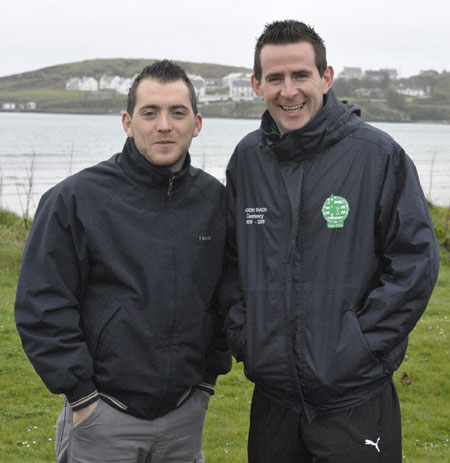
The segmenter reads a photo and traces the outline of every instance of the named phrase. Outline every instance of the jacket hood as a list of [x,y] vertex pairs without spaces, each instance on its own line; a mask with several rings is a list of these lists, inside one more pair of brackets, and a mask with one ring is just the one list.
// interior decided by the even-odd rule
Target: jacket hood
[[340,101],[336,98],[332,88],[324,97],[324,105],[314,118],[303,127],[297,130],[289,131],[281,136],[268,110],[263,114],[260,130],[262,135],[263,145],[268,145],[271,149],[280,159],[301,158],[305,158],[310,157],[337,142],[351,132],[362,123],[360,116],[361,112],[359,106],[351,104],[345,101]]
[[182,169],[178,172],[172,172],[167,167],[154,165],[145,158],[138,150],[132,138],[127,138],[121,155],[118,161],[129,177],[141,184],[149,185],[164,186],[168,184],[171,177],[175,178],[174,187],[180,184],[186,177],[190,169],[191,161],[189,153],[186,154],[185,160]]

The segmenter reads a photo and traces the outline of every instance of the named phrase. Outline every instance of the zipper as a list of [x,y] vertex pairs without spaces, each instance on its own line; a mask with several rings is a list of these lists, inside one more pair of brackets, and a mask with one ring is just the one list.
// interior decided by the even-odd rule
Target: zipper
[[174,179],[175,179],[175,175],[173,174],[172,174],[169,179],[169,183],[167,193],[167,197],[171,197],[172,195]]

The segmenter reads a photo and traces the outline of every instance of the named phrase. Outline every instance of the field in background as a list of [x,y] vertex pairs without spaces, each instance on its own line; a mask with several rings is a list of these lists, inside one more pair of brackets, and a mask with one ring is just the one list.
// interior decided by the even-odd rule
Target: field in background
[[[26,235],[22,220],[13,214],[0,211],[0,435],[0,463],[47,463],[55,460],[54,454],[55,422],[62,404],[62,398],[50,394],[36,374],[24,354],[15,327],[13,311],[17,277],[24,243]],[[402,407],[403,424],[404,463],[440,463],[450,460],[449,442],[450,416],[448,401],[450,397],[450,364],[448,360],[449,349],[450,285],[450,251],[441,246],[441,269],[438,283],[426,312],[412,333],[406,359],[395,376]],[[216,394],[211,401],[205,429],[204,448],[206,463],[245,463],[248,420],[252,386],[244,377],[241,364],[234,364],[232,372],[219,379]],[[432,208],[432,215],[440,242],[448,248],[450,243],[449,216],[446,208]]]

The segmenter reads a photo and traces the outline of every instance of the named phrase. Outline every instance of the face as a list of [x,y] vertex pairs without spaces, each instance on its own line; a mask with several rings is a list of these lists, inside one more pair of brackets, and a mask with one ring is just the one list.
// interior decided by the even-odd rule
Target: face
[[197,136],[201,129],[202,119],[199,114],[194,115],[187,85],[181,80],[166,83],[162,83],[155,79],[143,79],[137,87],[136,96],[136,104],[132,115],[125,112],[122,118],[123,127],[127,135],[133,139],[138,150],[148,161],[157,166],[164,166],[175,172],[182,168],[186,154],[191,144],[192,138]]
[[313,46],[308,42],[302,41],[297,43],[281,45],[264,45],[261,50],[260,59],[262,71],[261,80],[256,80],[255,76],[252,76],[252,85],[255,92],[260,99],[264,100],[267,107],[278,128],[281,133],[301,128],[311,120],[323,106],[323,97],[330,89],[333,81],[334,71],[328,66],[321,78],[315,63],[315,52]]

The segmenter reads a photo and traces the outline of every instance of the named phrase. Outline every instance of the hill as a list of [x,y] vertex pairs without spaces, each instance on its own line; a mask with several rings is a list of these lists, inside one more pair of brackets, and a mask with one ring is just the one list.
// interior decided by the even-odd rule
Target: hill
[[[102,75],[118,75],[124,77],[131,77],[142,70],[145,66],[154,63],[154,59],[119,59],[103,59],[87,60],[79,62],[57,65],[15,75],[0,78],[0,93],[9,91],[38,90],[65,90],[65,85],[67,80],[72,77],[91,76],[99,80]],[[175,61],[185,69],[187,73],[200,75],[205,78],[220,78],[232,72],[251,72],[248,68],[206,63],[198,63]]]
[[[92,76],[98,80],[104,75],[117,75],[125,78],[134,76],[145,66],[153,63],[155,59],[98,59],[57,65],[15,75],[0,78],[0,109],[4,103],[15,103],[15,110],[24,111],[28,102],[36,103],[38,112],[83,113],[118,113],[126,108],[126,97],[111,90],[103,90],[99,92],[75,91],[66,91],[65,86],[68,79],[72,77]],[[339,98],[360,105],[363,118],[368,121],[389,121],[393,122],[420,121],[450,122],[450,73],[445,71],[441,73],[432,70],[405,79],[391,80],[388,75],[382,80],[364,78],[358,79],[335,79],[333,87]],[[200,104],[200,110],[205,117],[215,117],[259,118],[265,107],[263,102],[256,101],[224,101],[207,104]],[[199,63],[176,61],[190,74],[196,74],[208,79],[219,79],[232,72],[251,72],[249,68],[207,63]],[[416,96],[414,92],[423,92]]]

